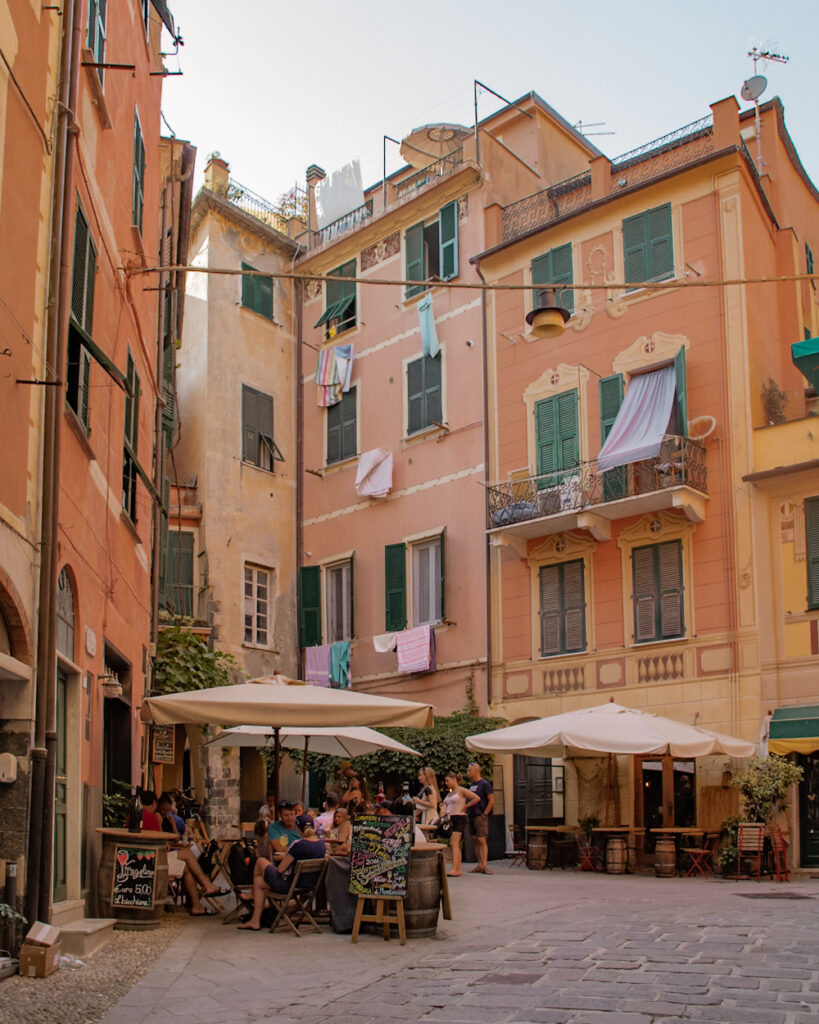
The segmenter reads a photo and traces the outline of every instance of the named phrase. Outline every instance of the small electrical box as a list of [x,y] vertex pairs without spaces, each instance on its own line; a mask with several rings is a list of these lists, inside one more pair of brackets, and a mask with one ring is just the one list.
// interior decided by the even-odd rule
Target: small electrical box
[[8,752],[5,752],[0,755],[0,783],[12,783],[16,782],[18,769],[16,756]]

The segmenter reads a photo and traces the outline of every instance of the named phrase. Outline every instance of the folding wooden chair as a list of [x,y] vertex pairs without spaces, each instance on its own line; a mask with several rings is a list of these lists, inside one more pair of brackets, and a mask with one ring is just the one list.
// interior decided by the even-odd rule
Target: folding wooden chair
[[598,852],[585,832],[580,831],[576,834],[575,838],[579,859],[577,870],[581,870],[598,871]]
[[278,911],[269,930],[274,933],[280,924],[285,923],[297,936],[301,936],[300,926],[306,918],[312,930],[319,932],[320,928],[312,914],[316,894],[323,881],[328,862],[325,857],[299,861],[295,865],[288,892],[282,894],[273,892],[267,893],[267,900]]
[[[737,851],[737,880],[740,876],[743,858],[751,860],[749,875],[755,874],[758,881],[761,877],[762,869],[765,826],[759,823],[740,822],[738,828]],[[754,869],[754,858],[755,860],[755,873]]]
[[719,837],[719,833],[706,833],[701,847],[682,847],[679,852],[683,854],[690,860],[690,865],[685,873],[685,878],[697,872],[704,877],[714,877],[714,873],[712,859],[714,847]]
[[769,835],[772,846],[773,859],[777,882],[789,882],[789,872],[787,860],[787,852],[788,846],[787,841],[781,829],[777,826],[771,826],[769,830]]
[[509,824],[508,828],[512,845],[512,852],[507,852],[506,856],[510,858],[510,868],[519,864],[526,867],[528,863],[528,856],[526,842],[525,838],[522,837],[520,828],[514,824]]

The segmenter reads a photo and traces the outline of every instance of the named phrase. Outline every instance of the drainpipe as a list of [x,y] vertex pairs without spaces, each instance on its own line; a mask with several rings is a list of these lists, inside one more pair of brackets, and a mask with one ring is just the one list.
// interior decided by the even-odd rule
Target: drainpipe
[[297,423],[296,438],[297,462],[296,495],[296,581],[295,585],[296,595],[296,643],[297,657],[296,662],[299,667],[298,676],[302,675],[300,634],[301,580],[300,568],[303,563],[303,508],[304,504],[303,471],[304,454],[303,437],[303,388],[302,384],[303,362],[303,321],[302,306],[303,284],[302,280],[295,280],[297,358],[296,363],[296,419]]
[[[61,410],[64,389],[54,385],[45,389],[42,467],[42,499],[40,529],[40,563],[37,636],[35,730],[31,770],[31,801],[26,880],[25,914],[29,921],[50,921],[52,888],[54,785],[56,758],[56,602]],[[48,382],[64,379],[70,259],[74,152],[77,132],[74,116],[77,100],[80,63],[82,0],[74,0],[73,5],[64,6],[57,124],[55,134],[55,161],[51,211],[51,236],[47,317],[45,375]]]
[[[482,368],[484,461],[484,475],[488,474],[490,453],[489,438],[489,400],[487,324],[487,290],[481,289]],[[486,675],[487,709],[492,705],[492,627],[491,596],[491,552],[489,535],[485,533],[485,583]],[[480,259],[475,259],[475,269],[483,285],[487,284],[480,268]],[[484,517],[486,512],[485,505],[486,491],[484,494]]]

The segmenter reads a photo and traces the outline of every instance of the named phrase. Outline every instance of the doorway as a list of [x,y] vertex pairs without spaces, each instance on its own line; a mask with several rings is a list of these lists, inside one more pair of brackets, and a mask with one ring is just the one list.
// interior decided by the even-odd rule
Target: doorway
[[68,674],[58,666],[57,673],[56,700],[56,737],[54,815],[53,878],[53,894],[54,902],[60,902],[67,898],[67,789],[68,785],[67,770],[67,706]]
[[799,786],[800,859],[801,867],[819,867],[819,751],[805,755],[799,755],[798,762],[803,769],[803,778]]
[[553,765],[551,759],[519,755],[514,755],[513,772],[514,779],[513,790],[513,820],[523,836],[526,824],[540,824],[555,823],[556,819],[562,823],[564,817],[563,798],[563,765]]
[[638,801],[638,809],[641,813],[641,823],[645,828],[676,827],[693,827],[696,823],[696,793],[695,764],[693,760],[677,760],[668,755],[661,758],[640,758],[640,770],[638,777],[641,783],[641,797]]

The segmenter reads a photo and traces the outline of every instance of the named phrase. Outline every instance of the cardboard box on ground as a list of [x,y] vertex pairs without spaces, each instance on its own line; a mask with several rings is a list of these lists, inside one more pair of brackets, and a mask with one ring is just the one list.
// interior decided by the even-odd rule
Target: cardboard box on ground
[[61,952],[60,929],[41,922],[35,922],[25,937],[19,956],[19,974],[28,977],[45,977],[59,969]]

